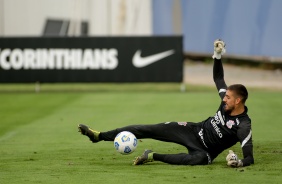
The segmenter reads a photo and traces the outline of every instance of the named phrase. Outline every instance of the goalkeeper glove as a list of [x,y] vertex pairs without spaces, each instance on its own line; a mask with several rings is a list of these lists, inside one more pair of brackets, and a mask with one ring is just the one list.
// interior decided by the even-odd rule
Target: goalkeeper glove
[[212,57],[213,59],[217,58],[215,59],[221,59],[221,55],[222,55],[226,52],[225,45],[224,41],[223,41],[219,39],[218,39],[214,41],[214,53]]
[[238,158],[236,154],[231,150],[229,150],[229,153],[226,158],[227,164],[228,166],[233,167],[241,167],[243,166],[243,162],[240,160],[238,160]]

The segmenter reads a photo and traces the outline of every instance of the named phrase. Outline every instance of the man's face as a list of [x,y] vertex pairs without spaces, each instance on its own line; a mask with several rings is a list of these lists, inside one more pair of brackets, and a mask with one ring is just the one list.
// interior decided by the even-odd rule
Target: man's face
[[238,103],[238,99],[234,93],[233,91],[227,90],[224,99],[223,97],[223,101],[225,104],[224,108],[225,112],[230,113],[235,109],[235,107]]

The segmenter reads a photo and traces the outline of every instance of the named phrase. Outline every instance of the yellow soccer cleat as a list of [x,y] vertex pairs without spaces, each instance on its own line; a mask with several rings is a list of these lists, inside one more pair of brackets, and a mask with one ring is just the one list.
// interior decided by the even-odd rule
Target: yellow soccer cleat
[[140,165],[144,164],[148,162],[153,162],[154,160],[153,161],[153,156],[154,152],[151,150],[145,150],[145,152],[140,156],[136,157],[136,159],[134,161],[133,165]]
[[81,132],[82,135],[85,135],[94,143],[101,141],[99,140],[99,136],[100,132],[93,130],[89,127],[83,124],[79,124],[78,127],[78,131]]

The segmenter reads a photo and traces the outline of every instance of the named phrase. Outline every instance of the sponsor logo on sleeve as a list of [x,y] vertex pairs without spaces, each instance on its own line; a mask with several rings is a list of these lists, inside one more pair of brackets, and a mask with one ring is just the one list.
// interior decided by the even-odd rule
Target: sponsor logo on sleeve
[[240,123],[240,122],[238,118],[236,118],[237,127]]
[[185,126],[187,125],[187,122],[178,122],[178,125]]

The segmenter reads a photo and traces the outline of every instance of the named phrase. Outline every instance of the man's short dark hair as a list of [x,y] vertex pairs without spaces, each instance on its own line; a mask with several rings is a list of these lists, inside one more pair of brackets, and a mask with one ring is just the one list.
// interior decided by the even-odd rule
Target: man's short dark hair
[[243,103],[245,103],[248,97],[248,92],[245,86],[241,84],[235,84],[231,85],[226,89],[234,92],[239,96],[240,96]]

